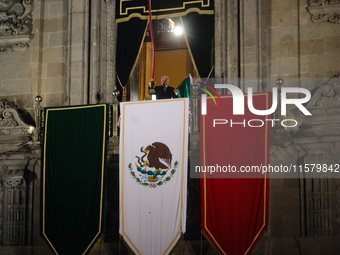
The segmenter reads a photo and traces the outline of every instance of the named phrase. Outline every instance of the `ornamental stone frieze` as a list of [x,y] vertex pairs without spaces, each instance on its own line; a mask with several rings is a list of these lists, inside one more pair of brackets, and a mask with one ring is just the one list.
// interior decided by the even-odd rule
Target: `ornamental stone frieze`
[[308,0],[307,3],[307,10],[310,14],[311,16],[312,22],[316,23],[323,22],[328,22],[333,23],[340,24],[340,1],[338,0]]
[[[340,90],[340,74],[337,74],[333,76],[320,87],[315,91],[314,95],[310,101],[307,106],[307,108],[310,108],[315,113],[319,115],[325,113],[322,111],[317,111],[317,109],[322,108],[329,108],[340,107],[340,96],[339,98]],[[331,114],[331,111],[327,113]]]
[[13,102],[8,101],[4,99],[0,101],[0,159],[2,153],[4,153],[12,151],[16,151],[24,145],[30,143],[33,139],[33,134],[35,129],[34,126],[29,125],[25,123],[19,111],[16,107]]
[[[313,117],[311,118],[305,118],[303,123],[303,127],[300,127],[301,131],[305,131],[305,135],[319,135],[317,136],[325,135],[330,136],[331,134],[338,135],[339,132],[340,120],[340,74],[338,74],[333,76],[318,87],[313,93],[313,95],[306,107],[311,113]],[[328,128],[324,128],[326,124]]]
[[24,49],[28,47],[30,40],[32,36],[32,14],[33,0],[0,0],[0,53],[7,53],[16,50]]
[[23,120],[13,102],[10,102],[4,99],[0,101],[0,136],[11,135],[29,135],[34,127],[26,124]]

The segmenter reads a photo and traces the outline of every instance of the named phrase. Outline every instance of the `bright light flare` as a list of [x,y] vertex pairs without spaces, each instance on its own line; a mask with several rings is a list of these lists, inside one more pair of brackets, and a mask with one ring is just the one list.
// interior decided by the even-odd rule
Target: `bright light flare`
[[183,28],[180,26],[176,26],[174,30],[175,35],[182,35],[183,31]]

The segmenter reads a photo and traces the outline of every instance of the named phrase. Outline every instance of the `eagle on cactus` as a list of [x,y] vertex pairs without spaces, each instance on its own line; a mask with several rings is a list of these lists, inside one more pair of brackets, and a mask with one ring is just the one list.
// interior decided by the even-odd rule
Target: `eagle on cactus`
[[[140,157],[136,156],[138,160],[135,165],[141,177],[137,177],[133,171],[132,164],[129,165],[129,168],[133,177],[135,178],[137,182],[143,185],[148,185],[147,183],[155,183],[159,186],[166,182],[171,180],[171,178],[176,171],[177,170],[170,168],[177,168],[178,162],[175,162],[174,166],[172,166],[172,154],[170,150],[166,144],[159,142],[155,142],[145,148],[141,146],[140,151],[144,154]],[[150,185],[154,188],[154,184]]]

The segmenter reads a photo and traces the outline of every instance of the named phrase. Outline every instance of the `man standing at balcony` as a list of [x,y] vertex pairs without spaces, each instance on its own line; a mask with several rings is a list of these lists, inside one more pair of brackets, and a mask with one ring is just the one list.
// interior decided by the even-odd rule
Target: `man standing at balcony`
[[157,100],[158,99],[163,99],[178,98],[178,90],[173,88],[174,87],[169,86],[169,79],[167,76],[163,76],[161,79],[161,86],[155,86],[155,91]]

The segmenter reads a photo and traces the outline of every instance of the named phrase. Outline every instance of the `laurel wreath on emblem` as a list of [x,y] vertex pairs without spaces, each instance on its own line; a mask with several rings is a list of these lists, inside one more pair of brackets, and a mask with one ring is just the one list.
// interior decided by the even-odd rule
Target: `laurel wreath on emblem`
[[[131,175],[136,182],[141,185],[145,187],[155,188],[164,184],[171,180],[175,173],[178,167],[178,161],[175,162],[173,166],[171,163],[172,159],[172,155],[167,145],[163,143],[159,142],[154,142],[153,144],[148,146],[144,149],[144,147],[141,147],[140,150],[143,154],[141,157],[137,156],[135,157],[138,159],[135,163],[136,168],[137,172],[135,171],[132,163],[129,163],[128,167]],[[147,160],[144,158],[147,157]]]

